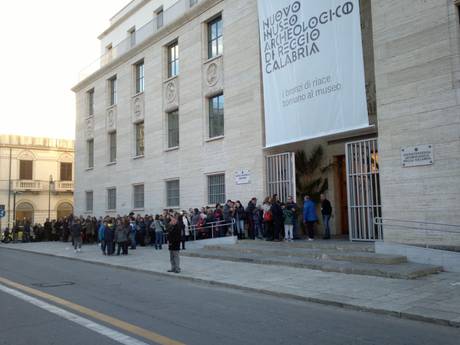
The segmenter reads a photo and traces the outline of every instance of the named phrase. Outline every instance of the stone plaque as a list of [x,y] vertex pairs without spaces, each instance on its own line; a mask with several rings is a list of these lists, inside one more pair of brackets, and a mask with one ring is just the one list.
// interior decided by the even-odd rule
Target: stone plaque
[[235,183],[238,185],[245,184],[249,184],[250,182],[250,171],[248,170],[237,170],[239,171],[235,171]]
[[402,167],[411,167],[431,165],[434,163],[433,150],[433,145],[429,144],[425,145],[421,145],[401,148],[401,161]]

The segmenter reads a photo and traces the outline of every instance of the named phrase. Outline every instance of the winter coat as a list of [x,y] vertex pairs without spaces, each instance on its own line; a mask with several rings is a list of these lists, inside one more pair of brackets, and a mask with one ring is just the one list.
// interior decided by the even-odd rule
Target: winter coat
[[99,241],[103,241],[105,239],[104,235],[105,231],[105,226],[106,225],[102,224],[99,226],[98,233],[98,239]]
[[178,223],[174,225],[170,224],[168,226],[168,243],[169,241],[168,247],[170,251],[178,251],[180,250],[181,238],[181,231],[180,226]]
[[322,215],[331,215],[332,213],[332,208],[331,204],[329,200],[326,199],[321,202],[321,211]]
[[278,202],[274,202],[270,209],[273,217],[273,223],[276,224],[281,224],[283,221],[283,211],[279,203]]
[[122,225],[117,225],[115,232],[115,242],[119,243],[126,242],[128,241],[128,237],[129,227],[126,227]]
[[316,212],[316,207],[315,203],[311,200],[306,200],[305,202],[304,200],[303,215],[303,220],[306,222],[314,222],[318,221],[318,218]]
[[164,230],[164,225],[161,220],[155,220],[153,224],[154,224],[155,232],[163,232]]
[[74,223],[71,228],[71,233],[73,238],[76,238],[81,237],[82,229],[80,224],[76,223]]
[[285,225],[293,225],[294,219],[294,213],[291,209],[287,209],[287,208],[283,210],[283,214],[284,222]]

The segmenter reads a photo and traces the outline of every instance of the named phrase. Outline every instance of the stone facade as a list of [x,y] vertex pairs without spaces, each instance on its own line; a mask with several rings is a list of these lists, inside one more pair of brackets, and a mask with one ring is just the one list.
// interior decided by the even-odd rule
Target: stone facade
[[[20,215],[25,215],[27,210],[31,210],[32,222],[43,224],[49,213],[52,219],[68,212],[72,212],[73,204],[73,171],[71,171],[71,176],[61,176],[61,163],[71,164],[69,169],[73,170],[74,150],[74,140],[67,140],[7,135],[0,135],[0,204],[5,206],[6,216],[0,220],[3,228],[13,224],[14,216],[14,199],[16,203],[16,213],[20,222]],[[20,169],[21,160],[32,161],[31,178],[21,178]],[[50,175],[54,181],[50,184]],[[51,186],[51,193],[48,192]]]
[[[460,39],[458,9],[452,1],[437,0],[427,1],[373,1],[372,11],[374,24],[374,43],[379,134],[383,215],[387,218],[402,219],[453,224],[460,224],[460,122],[459,73],[460,69],[459,50]],[[384,231],[385,240],[408,243],[460,245],[460,234],[424,231],[387,227]],[[400,153],[401,148],[430,143],[434,149],[434,164],[426,166],[402,168]]]
[[[302,150],[309,151],[319,143],[326,150],[323,165],[335,165],[325,176],[329,181],[328,198],[333,202],[332,234],[347,234],[346,175],[339,176],[345,167],[345,143],[378,136],[381,198],[383,217],[412,220],[460,224],[459,194],[460,190],[459,93],[459,24],[458,11],[453,0],[368,1],[360,0],[365,71],[370,129],[264,150],[263,103],[256,0],[201,0],[179,18],[170,22],[143,42],[99,69],[74,87],[77,97],[76,166],[76,213],[85,214],[85,192],[93,191],[94,209],[88,212],[97,215],[127,213],[134,209],[133,185],[144,184],[145,204],[140,213],[155,213],[166,207],[166,181],[180,180],[180,209],[207,205],[207,174],[225,173],[226,198],[239,199],[245,203],[252,195],[262,199],[266,192],[265,155]],[[428,241],[438,244],[460,241],[460,235],[422,232],[406,229],[384,228],[384,240],[419,244]],[[401,166],[400,149],[420,144],[434,144],[435,161],[431,166],[407,168]],[[223,137],[208,139],[208,98],[222,92],[224,96],[225,129]],[[207,60],[207,22],[218,14],[222,14],[224,45],[223,54]],[[180,146],[168,150],[166,112],[179,110]],[[166,45],[178,40],[180,55],[180,75],[168,79]],[[134,124],[140,121],[145,123],[145,155],[134,158]],[[134,95],[133,65],[143,59],[145,66],[145,92]],[[117,162],[108,164],[107,133],[117,129]],[[118,82],[117,105],[107,107],[108,79],[115,75]],[[236,185],[233,172],[244,169],[250,170],[251,180],[250,184]],[[107,210],[107,188],[117,187],[117,210]],[[94,168],[88,169],[86,146],[89,138],[94,138]],[[88,118],[87,90],[95,89],[95,113]]]
[[[175,22],[153,35],[151,39],[105,67],[75,87],[77,99],[76,164],[76,186],[75,197],[77,214],[91,213],[98,216],[107,214],[128,213],[134,209],[133,185],[144,184],[144,208],[136,211],[140,213],[157,213],[166,207],[166,181],[177,178],[180,182],[180,208],[198,207],[207,204],[207,174],[225,173],[225,191],[226,197],[247,202],[249,197],[256,196],[261,200],[264,189],[264,170],[261,83],[260,85],[257,10],[256,1],[210,1],[201,1]],[[224,96],[224,136],[208,139],[208,98],[223,92]],[[222,12],[224,39],[224,53],[212,59],[207,59],[207,33],[206,22]],[[167,134],[166,111],[179,110],[180,147],[171,150],[167,148]],[[178,40],[180,55],[180,75],[167,79],[167,45],[174,40]],[[142,94],[133,95],[133,65],[142,59],[145,67],[145,89]],[[144,157],[134,157],[134,123],[144,120],[145,152]],[[108,164],[107,133],[116,127],[117,133],[117,164]],[[107,79],[116,74],[118,83],[117,106],[107,109]],[[112,213],[107,210],[107,189],[111,187],[117,187],[117,207]],[[242,185],[235,184],[234,171],[248,169],[251,173],[251,183]],[[88,170],[86,146],[87,139],[94,138],[94,168]],[[95,89],[95,107],[94,116],[88,117],[87,90]],[[93,191],[94,208],[92,212],[86,212],[85,197],[87,191]]]

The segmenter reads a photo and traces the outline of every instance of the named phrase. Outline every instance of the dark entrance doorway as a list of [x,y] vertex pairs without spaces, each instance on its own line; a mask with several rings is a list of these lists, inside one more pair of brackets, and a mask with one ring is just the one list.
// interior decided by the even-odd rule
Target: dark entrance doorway
[[336,196],[337,203],[336,206],[337,225],[338,229],[337,234],[340,235],[349,235],[348,216],[348,208],[347,187],[346,164],[346,159],[345,155],[335,156],[335,176],[337,189]]

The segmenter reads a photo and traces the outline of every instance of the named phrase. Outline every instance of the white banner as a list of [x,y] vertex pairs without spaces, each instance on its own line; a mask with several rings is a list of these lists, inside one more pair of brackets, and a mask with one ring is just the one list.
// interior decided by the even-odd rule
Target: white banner
[[367,127],[368,121],[361,34],[359,0],[258,0],[261,59],[262,60],[265,116],[266,146],[270,147]]

